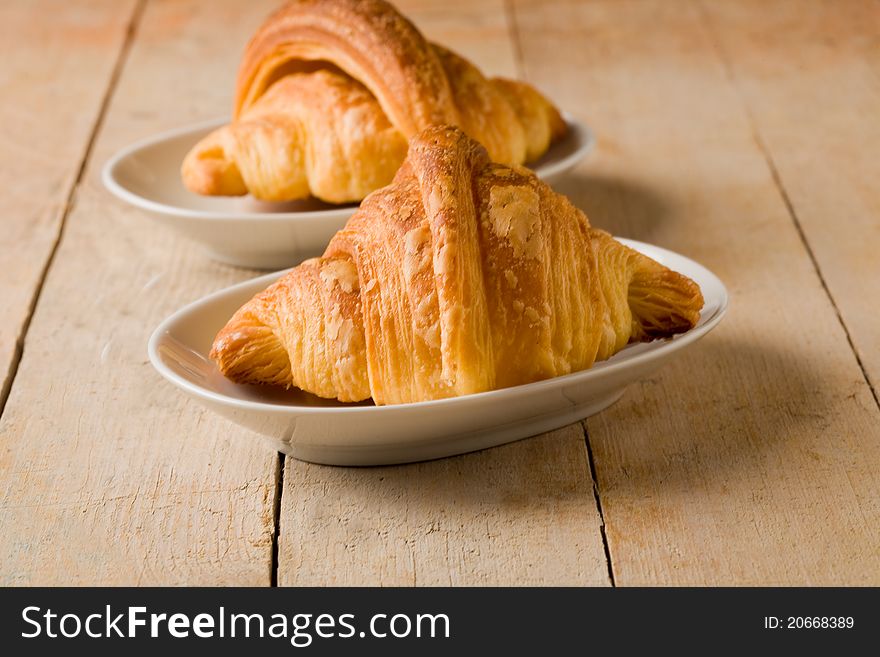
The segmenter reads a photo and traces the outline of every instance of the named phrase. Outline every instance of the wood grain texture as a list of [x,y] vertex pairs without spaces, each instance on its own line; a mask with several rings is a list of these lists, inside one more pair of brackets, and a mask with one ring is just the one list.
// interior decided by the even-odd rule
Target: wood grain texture
[[519,77],[516,59],[516,47],[504,0],[405,0],[393,1],[402,12],[414,22],[428,39],[446,46],[464,56],[481,69],[484,74],[491,76]]
[[[764,153],[754,139],[748,113],[717,52],[699,6],[689,2],[588,2],[516,0],[515,7],[527,79],[538,80],[560,105],[591,123],[600,139],[596,153],[562,189],[588,211],[593,223],[619,234],[667,245],[708,265],[726,281],[732,294],[731,312],[718,331],[662,372],[633,388],[616,407],[587,421],[616,584],[879,584],[880,575],[880,414],[832,306],[776,185]],[[756,3],[750,20],[761,22]],[[804,140],[813,129],[801,126]]]
[[153,328],[172,311],[206,293],[248,277],[253,273],[213,264],[194,247],[151,222],[145,215],[112,199],[97,179],[101,164],[117,149],[155,132],[228,112],[239,51],[258,22],[274,3],[163,1],[147,5],[96,145],[26,337],[24,353],[0,426],[0,575],[0,584],[270,584],[278,456],[253,436],[205,411],[158,377],[146,360],[146,342]]
[[770,2],[749,1],[733,3],[703,3],[709,27],[739,89],[748,106],[756,132],[778,172],[778,176],[846,326],[876,393],[880,389],[880,184],[880,2],[809,0],[805,2],[777,0]]
[[469,455],[405,466],[347,469],[305,464],[287,458],[282,503],[279,585],[316,585],[450,586],[471,585],[607,585],[607,564],[597,532],[597,517],[589,471],[581,426],[573,425],[544,436]]
[[[338,469],[287,460],[281,507],[278,578],[281,585],[457,585],[552,584],[607,585],[609,580],[582,429],[576,426],[492,450],[441,461],[392,468]],[[396,3],[429,37],[457,50],[491,74],[513,75],[517,67],[502,1],[482,2],[410,0]]]
[[28,2],[7,2],[0,4],[0,95],[5,99],[0,105],[0,175],[6,183],[0,197],[0,261],[3,265],[0,275],[0,410],[19,354],[20,339],[31,313],[34,297],[59,234],[63,213],[100,111],[115,62],[122,47],[134,6],[134,1],[58,3],[51,0]]

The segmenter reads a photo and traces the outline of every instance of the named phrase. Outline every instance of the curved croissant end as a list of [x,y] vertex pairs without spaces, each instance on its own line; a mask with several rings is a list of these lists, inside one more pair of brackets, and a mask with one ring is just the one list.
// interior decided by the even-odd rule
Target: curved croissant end
[[314,70],[315,66],[330,63],[367,87],[395,126],[407,137],[430,124],[456,124],[458,119],[448,83],[440,60],[414,25],[383,0],[296,0],[284,6],[268,19],[248,44],[238,75],[234,117],[238,117],[249,107],[277,80],[288,73]]
[[256,296],[236,313],[216,337],[210,354],[224,374],[239,383],[267,383],[288,386],[292,384],[319,396],[347,401],[362,401],[370,396],[365,353],[357,273],[350,261],[340,260],[312,259],[302,263],[283,278]]
[[565,124],[556,108],[528,84],[497,79],[488,81],[474,65],[441,46],[429,43],[411,22],[385,0],[294,0],[270,17],[248,45],[239,71],[234,116],[238,119],[282,76],[330,65],[363,84],[375,98],[393,125],[407,138],[433,124],[456,125],[486,146],[493,160],[509,164],[519,164],[544,154],[552,140],[565,133]]
[[455,396],[525,383],[584,369],[624,348],[628,343],[669,337],[692,328],[698,320],[703,301],[697,284],[591,227],[585,215],[526,169],[492,163],[485,149],[454,127],[431,127],[411,140],[408,155],[392,184],[368,196],[343,229],[336,234],[322,257],[302,264],[240,309],[216,338],[212,355],[223,373],[235,381],[285,383],[321,396],[354,401],[371,397],[379,405]]
[[489,81],[500,95],[505,97],[513,109],[524,131],[526,147],[525,159],[517,161],[493,158],[496,162],[513,163],[532,162],[546,153],[551,144],[563,137],[567,130],[567,126],[558,109],[533,87],[527,83],[503,78],[494,78]]
[[357,201],[390,181],[406,154],[407,141],[390,123],[373,96],[360,84],[346,76],[328,71],[318,71],[313,73],[288,75],[277,83],[235,122],[212,132],[191,149],[182,165],[182,176],[189,190],[206,195],[243,195],[249,191],[255,198],[270,201],[281,201],[312,196],[334,203]]

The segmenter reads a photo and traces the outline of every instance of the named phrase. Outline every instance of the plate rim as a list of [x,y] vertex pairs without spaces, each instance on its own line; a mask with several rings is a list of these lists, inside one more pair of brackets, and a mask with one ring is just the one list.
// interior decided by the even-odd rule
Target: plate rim
[[[118,151],[105,162],[101,170],[101,179],[105,188],[117,198],[137,208],[158,214],[200,222],[215,223],[249,221],[256,220],[270,222],[295,222],[347,217],[355,212],[360,203],[351,203],[328,209],[297,212],[268,212],[212,210],[192,209],[151,200],[132,191],[118,181],[116,171],[123,161],[136,152],[155,145],[160,142],[170,140],[192,132],[217,128],[229,122],[230,118],[214,118],[165,131],[136,141]],[[593,130],[584,122],[577,120],[572,114],[562,111],[562,116],[571,131],[578,135],[579,142],[576,150],[559,160],[547,165],[546,170],[537,175],[543,179],[551,178],[569,169],[582,160],[595,148],[596,140]]]
[[697,341],[716,327],[728,311],[730,299],[727,288],[718,276],[697,261],[665,248],[641,241],[615,237],[622,243],[650,256],[650,251],[684,260],[719,287],[719,306],[702,324],[672,339],[657,342],[659,347],[622,361],[603,361],[587,369],[529,383],[471,394],[432,400],[387,405],[347,406],[302,406],[236,399],[200,386],[179,375],[166,365],[159,353],[160,342],[169,332],[169,327],[177,323],[181,317],[241,288],[253,286],[264,281],[267,285],[284,275],[289,269],[269,273],[220,289],[184,306],[162,321],[150,336],[147,349],[150,362],[162,377],[184,391],[202,399],[229,407],[253,411],[266,411],[294,416],[371,413],[403,413],[440,407],[470,404],[507,396],[517,397],[592,378],[601,379],[633,365],[649,363]]

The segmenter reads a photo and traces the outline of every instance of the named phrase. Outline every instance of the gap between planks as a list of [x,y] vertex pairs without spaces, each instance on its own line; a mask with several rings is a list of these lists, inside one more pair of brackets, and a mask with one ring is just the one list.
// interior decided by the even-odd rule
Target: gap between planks
[[276,489],[274,505],[274,523],[272,543],[270,583],[270,587],[278,587],[279,559],[279,546],[281,523],[281,513],[282,507],[281,503],[284,486],[284,478],[286,466],[286,455],[282,452],[278,452],[278,456],[276,478]]
[[124,38],[115,62],[93,126],[85,146],[75,177],[65,198],[61,213],[57,234],[41,271],[19,335],[16,340],[9,368],[9,372],[4,385],[0,391],[0,417],[2,417],[23,356],[25,340],[37,305],[50,269],[53,263],[63,236],[68,217],[74,205],[76,194],[82,182],[97,136],[104,121],[108,107],[129,54],[147,0],[136,0],[128,22]]
[[705,8],[703,0],[696,0],[699,14],[713,47],[742,106],[754,141],[767,165],[774,185],[778,191],[794,227],[816,273],[822,288],[830,302],[850,348],[856,360],[864,380],[870,390],[876,405],[880,408],[880,394],[873,384],[855,344],[849,328],[827,283],[824,275],[778,170],[776,163],[764,138],[735,71],[729,54],[725,49]]
[[580,424],[583,430],[584,440],[594,496],[595,501],[600,520],[600,530],[606,561],[608,576],[611,587],[616,587],[612,557],[606,531],[606,524],[601,501],[597,474],[592,449],[590,444],[588,428],[586,420],[582,420]]

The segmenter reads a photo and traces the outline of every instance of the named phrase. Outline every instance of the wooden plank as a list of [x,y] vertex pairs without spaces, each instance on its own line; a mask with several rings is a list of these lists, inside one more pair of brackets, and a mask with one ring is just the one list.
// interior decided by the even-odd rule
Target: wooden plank
[[100,165],[118,148],[155,132],[228,112],[239,53],[254,28],[276,2],[246,3],[184,0],[148,3],[71,213],[28,332],[23,355],[0,427],[0,526],[11,529],[0,533],[0,584],[270,584],[278,456],[250,434],[205,411],[159,377],[148,364],[145,353],[147,338],[159,321],[188,301],[253,274],[209,262],[197,249],[149,220],[145,215],[112,199],[99,182]]
[[0,106],[0,176],[6,181],[0,202],[2,229],[0,233],[0,260],[3,264],[0,289],[0,411],[19,357],[20,339],[31,313],[34,297],[59,234],[62,215],[85,154],[134,6],[134,1],[111,3],[96,1],[59,3],[48,0],[29,2],[8,2],[0,4],[0,42],[2,46],[0,93],[5,100]]
[[392,0],[397,7],[414,22],[428,39],[452,49],[466,57],[488,75],[493,76],[519,77],[516,59],[516,48],[504,0],[428,0]]
[[[880,119],[880,2],[778,1],[766,2],[747,1],[738,3],[704,3],[704,8],[713,35],[751,112],[756,131],[767,150],[828,287],[877,396],[880,385],[880,254]],[[760,11],[761,21],[753,19]]]
[[[344,585],[452,585],[555,584],[607,585],[609,581],[582,429],[576,425],[538,438],[479,453],[434,462],[389,468],[337,469],[286,460],[280,524],[278,582],[283,585],[325,584]],[[432,38],[466,55],[491,74],[514,75],[516,67],[502,0],[480,3],[461,0],[410,0],[396,3]]]
[[465,456],[405,466],[347,469],[305,464],[287,458],[282,503],[279,585],[316,585],[451,586],[478,585],[607,585],[607,566],[597,530],[597,518],[581,426],[574,425],[540,437]]
[[[563,187],[596,223],[619,234],[664,244],[704,262],[726,280],[732,294],[732,311],[718,331],[663,371],[633,388],[617,406],[587,422],[616,584],[879,584],[880,576],[880,414],[840,324],[753,135],[747,113],[720,60],[699,8],[694,3],[514,0],[526,72],[567,108],[592,124],[600,138],[595,156]],[[803,140],[813,138],[810,124],[799,127]],[[762,22],[757,3],[747,20]]]

